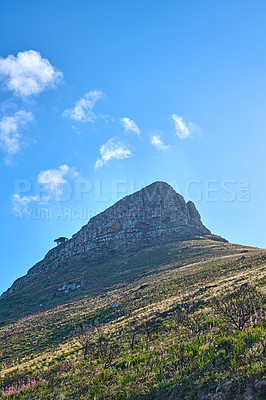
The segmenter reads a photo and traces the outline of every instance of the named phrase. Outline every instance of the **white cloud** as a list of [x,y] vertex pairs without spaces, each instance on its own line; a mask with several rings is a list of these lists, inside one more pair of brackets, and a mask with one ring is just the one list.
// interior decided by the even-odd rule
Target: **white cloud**
[[[78,180],[84,181],[76,169],[65,164],[60,166],[58,168],[45,170],[40,172],[37,179],[37,183],[39,184],[39,190],[36,195],[21,193],[17,193],[12,196],[12,207],[15,214],[20,215],[30,212],[30,208],[37,205],[44,205],[48,206],[53,204],[53,202],[57,202],[61,200],[63,195],[67,194],[68,201],[73,193],[73,188],[72,184]],[[64,193],[64,189],[70,189],[69,193]],[[34,184],[35,189],[38,188],[38,185]]]
[[175,114],[173,114],[172,117],[173,121],[174,121],[176,133],[177,135],[180,139],[184,139],[188,137],[189,136],[191,132],[189,128],[185,123],[181,117],[179,117]]
[[58,201],[63,192],[64,185],[66,185],[68,181],[67,181],[66,177],[71,178],[75,178],[79,177],[79,173],[75,169],[70,167],[67,165],[62,165],[57,169],[51,169],[45,170],[40,172],[38,176],[38,183],[44,186],[48,193],[48,197],[53,198]]
[[139,136],[140,134],[140,130],[136,123],[132,120],[129,120],[131,119],[124,117],[126,118],[121,118],[121,122],[125,130],[125,131],[129,131],[133,132]]
[[5,58],[0,57],[0,77],[2,77],[8,90],[13,91],[17,96],[24,97],[40,94],[45,89],[52,86],[63,76],[62,72],[58,71],[50,64],[49,60],[42,58],[39,52],[32,50],[27,50],[29,51],[19,52],[16,56],[10,55]]
[[101,99],[104,97],[104,93],[102,91],[98,90],[93,90],[86,93],[83,98],[82,98],[76,102],[74,107],[69,109],[67,109],[63,112],[63,116],[66,117],[70,118],[76,121],[83,122],[95,122],[96,118],[96,116],[94,112],[93,113],[93,108],[97,100]]
[[162,151],[166,151],[169,147],[169,146],[164,144],[159,135],[152,135],[151,138],[151,144],[158,150]]
[[113,159],[119,159],[119,160],[128,158],[132,156],[131,152],[124,143],[120,142],[115,142],[113,138],[112,138],[108,140],[108,142],[101,146],[100,149],[101,158],[100,158],[96,161],[95,166],[96,169],[103,166],[105,164],[109,161]]
[[33,116],[32,116],[31,112],[27,112],[22,110],[15,112],[15,114],[11,116],[5,116],[0,119],[0,145],[6,153],[7,152],[9,155],[17,153],[21,147],[21,136],[18,130],[26,127],[29,122],[33,120]]
[[12,206],[13,212],[17,215],[21,215],[25,213],[29,212],[29,204],[32,202],[37,202],[40,200],[39,196],[22,196],[19,194],[14,194],[12,197]]

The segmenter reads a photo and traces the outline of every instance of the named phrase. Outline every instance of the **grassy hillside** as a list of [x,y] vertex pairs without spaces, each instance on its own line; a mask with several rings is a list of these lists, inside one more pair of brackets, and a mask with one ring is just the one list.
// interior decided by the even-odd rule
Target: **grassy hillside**
[[[203,238],[198,240],[174,243],[166,245],[153,246],[141,251],[118,256],[114,256],[105,260],[96,262],[89,262],[85,259],[81,262],[47,271],[30,281],[26,286],[7,297],[0,299],[0,324],[37,312],[49,309],[57,305],[64,304],[68,301],[89,296],[93,296],[112,288],[116,285],[123,285],[126,283],[133,283],[136,279],[140,280],[151,274],[157,274],[165,264],[165,270],[175,269],[188,264],[211,259],[217,257],[222,257],[240,252],[246,248],[238,245],[233,245],[223,242],[217,242]],[[58,290],[63,287],[64,283],[75,283],[81,286],[76,290],[70,290],[68,293]]]
[[[266,355],[265,316],[266,250],[203,239],[155,247],[95,263],[84,262],[70,266],[60,271],[54,270],[0,302],[0,317],[3,324],[0,330],[1,399],[201,399],[226,399],[229,395],[233,398],[266,399],[265,360]],[[79,283],[80,287],[66,293],[60,289],[64,283]]]

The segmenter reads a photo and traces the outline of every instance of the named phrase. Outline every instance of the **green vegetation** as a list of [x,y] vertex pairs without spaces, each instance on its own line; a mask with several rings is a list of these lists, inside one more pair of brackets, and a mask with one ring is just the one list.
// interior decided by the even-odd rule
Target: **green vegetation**
[[[70,281],[82,275],[84,283],[81,289],[62,297],[55,296],[56,288],[63,284],[58,271],[52,271],[44,285],[49,288],[40,292],[44,280],[39,280],[1,303],[1,315],[14,308],[6,323],[0,330],[1,399],[160,399],[214,399],[220,392],[224,397],[228,392],[232,398],[242,399],[248,389],[258,399],[265,399],[266,341],[265,333],[266,325],[266,270],[265,265],[266,251],[203,239],[147,249],[134,254],[118,256],[97,264],[80,263],[66,269],[65,281]],[[24,308],[16,310],[20,295],[31,294]],[[35,312],[41,301],[47,309]]]

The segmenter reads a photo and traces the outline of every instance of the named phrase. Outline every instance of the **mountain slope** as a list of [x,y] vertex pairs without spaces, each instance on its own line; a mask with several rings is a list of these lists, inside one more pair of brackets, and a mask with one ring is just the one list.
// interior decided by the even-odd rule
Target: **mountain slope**
[[103,260],[91,262],[83,260],[62,267],[52,268],[47,274],[47,270],[39,273],[37,278],[31,280],[12,293],[0,299],[0,323],[5,323],[23,316],[49,309],[61,304],[88,296],[98,295],[114,288],[133,283],[164,270],[178,269],[188,264],[197,266],[198,262],[208,262],[222,260],[227,257],[240,258],[243,251],[249,250],[249,254],[256,253],[259,249],[212,240],[205,237],[195,239],[148,247],[125,254],[111,256]]
[[[166,399],[225,400],[230,398],[256,400],[265,398],[266,339],[266,250],[232,244],[210,232],[203,224],[193,203],[187,202],[168,185],[162,182],[157,182],[124,199],[93,219],[68,241],[51,250],[42,261],[30,269],[27,275],[16,281],[0,299],[0,379],[2,399],[57,399],[131,400]],[[217,306],[229,304],[233,297],[233,310],[222,314]],[[237,325],[244,314],[244,325],[238,330]],[[248,314],[246,307],[251,304]]]
[[[207,239],[200,238],[196,240],[183,241],[146,248],[130,254],[117,256],[94,264],[79,266],[79,272],[84,272],[84,286],[66,293],[57,289],[59,275],[50,275],[47,288],[42,288],[43,277],[27,288],[23,288],[3,300],[1,307],[14,319],[0,329],[0,364],[1,372],[0,383],[3,388],[3,399],[46,399],[50,398],[85,399],[192,399],[227,399],[226,388],[230,385],[230,397],[240,400],[247,391],[253,400],[261,399],[265,367],[265,326],[264,311],[250,324],[242,332],[235,332],[235,328],[225,322],[213,311],[212,304],[214,297],[223,297],[225,293],[255,284],[265,294],[266,272],[266,251]],[[182,318],[182,307],[192,301],[196,306],[195,311],[191,312],[191,321],[199,321],[201,328],[200,334]],[[85,326],[84,336],[89,344],[89,355],[84,358],[84,341],[78,339]],[[20,304],[24,303],[26,314],[32,314],[17,320]],[[71,275],[74,281],[76,264],[62,272]],[[38,303],[41,298],[46,309],[42,310]],[[99,342],[105,351],[101,353]],[[56,292],[59,297],[52,299]],[[216,397],[218,388],[220,397]]]

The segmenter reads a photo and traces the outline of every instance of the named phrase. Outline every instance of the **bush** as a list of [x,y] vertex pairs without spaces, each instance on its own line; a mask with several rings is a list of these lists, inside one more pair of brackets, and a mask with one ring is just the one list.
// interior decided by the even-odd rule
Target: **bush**
[[230,293],[219,299],[216,298],[213,303],[213,308],[215,313],[222,318],[231,325],[234,329],[242,330],[246,324],[253,324],[253,317],[255,324],[258,317],[258,312],[260,312],[261,308],[262,297],[255,287],[251,286],[243,287]]

